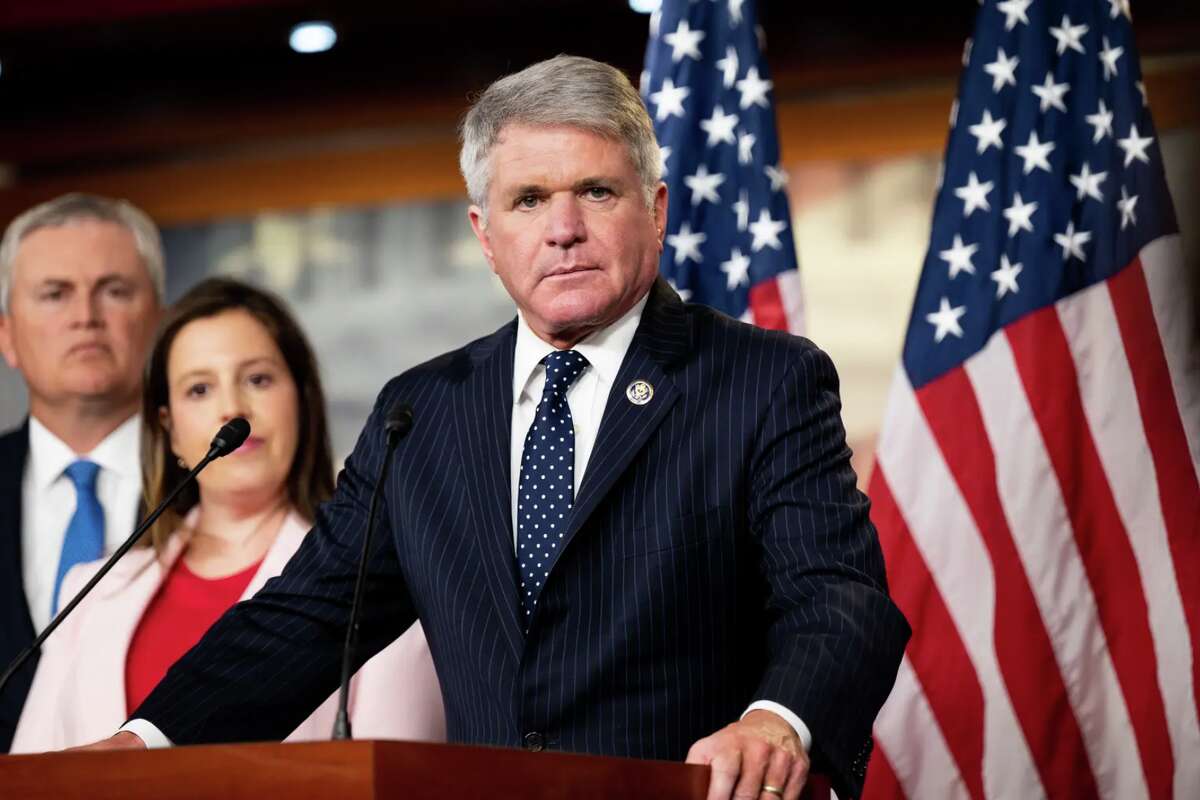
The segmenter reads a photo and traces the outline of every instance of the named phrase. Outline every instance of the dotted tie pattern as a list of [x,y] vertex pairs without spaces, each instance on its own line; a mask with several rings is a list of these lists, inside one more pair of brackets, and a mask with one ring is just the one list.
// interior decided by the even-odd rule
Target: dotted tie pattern
[[541,362],[546,367],[546,380],[543,394],[524,444],[518,487],[517,524],[517,559],[524,627],[527,631],[541,589],[547,577],[552,558],[564,535],[574,499],[574,432],[572,416],[566,398],[567,391],[588,364],[586,358],[574,350],[549,353]]

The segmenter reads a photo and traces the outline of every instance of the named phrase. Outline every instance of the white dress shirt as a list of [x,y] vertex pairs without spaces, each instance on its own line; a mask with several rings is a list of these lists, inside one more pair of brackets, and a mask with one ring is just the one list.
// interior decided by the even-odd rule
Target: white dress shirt
[[140,467],[141,415],[134,415],[119,426],[88,454],[77,454],[33,416],[29,421],[29,452],[22,481],[22,571],[25,591],[35,630],[40,631],[48,624],[60,556],[67,528],[76,509],[76,492],[71,479],[63,473],[71,463],[82,458],[95,462],[100,468],[95,489],[105,518],[105,553],[110,553],[129,536],[137,522],[137,512],[142,489]]
[[[572,348],[586,359],[588,364],[568,389],[567,398],[573,421],[575,436],[574,491],[578,493],[597,434],[609,394],[639,323],[648,295],[613,324],[590,335]],[[533,422],[545,385],[546,367],[539,362],[557,348],[539,338],[529,327],[519,312],[514,361],[511,430],[511,519],[517,519],[518,489],[525,438]],[[514,525],[514,552],[516,545],[516,530]]]
[[[577,343],[573,348],[587,359],[588,364],[566,393],[575,431],[575,449],[574,490],[578,493],[596,439],[607,402],[620,368],[637,329],[648,298],[648,294],[617,321]],[[510,465],[512,519],[516,520],[520,467],[525,438],[532,423],[544,389],[546,369],[539,361],[557,348],[538,337],[528,326],[523,316],[519,313],[514,359]],[[784,718],[795,730],[807,752],[811,745],[811,733],[800,718],[784,706],[770,701],[756,701],[749,706],[745,713],[756,709],[769,710]],[[169,746],[170,741],[147,720],[130,720],[122,729],[136,734],[150,747]],[[516,534],[514,529],[514,552],[516,548]]]

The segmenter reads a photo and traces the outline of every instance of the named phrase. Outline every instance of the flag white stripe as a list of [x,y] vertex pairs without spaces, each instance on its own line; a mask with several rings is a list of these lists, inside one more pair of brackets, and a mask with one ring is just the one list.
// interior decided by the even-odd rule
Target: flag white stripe
[[1194,290],[1196,277],[1187,275],[1180,237],[1176,234],[1154,240],[1141,251],[1140,256],[1169,369],[1176,402],[1186,435],[1193,465],[1200,481],[1200,321],[1188,290]]
[[1087,755],[1102,796],[1117,798],[1144,798],[1148,796],[1128,714],[1100,622],[1098,609],[1075,539],[1060,487],[1023,386],[1007,336],[999,334],[965,364],[996,459],[996,480],[1002,508],[1066,686],[1067,695],[1082,730]]
[[1183,797],[1200,785],[1200,735],[1192,689],[1192,644],[1171,554],[1152,455],[1141,419],[1136,390],[1107,283],[1099,284],[1059,301],[1056,307],[1076,366],[1085,415],[1135,557],[1148,610],[1159,683],[1162,690],[1175,763],[1174,787],[1176,797]]
[[[990,560],[974,521],[920,409],[906,374],[901,369],[893,383],[887,406],[888,414],[878,448],[878,461],[888,479],[895,501],[944,601],[975,669],[984,697],[984,786],[988,797],[1044,798],[1037,770],[1004,685],[994,648],[995,583]],[[920,464],[922,469],[912,469],[911,464]]]
[[[904,656],[900,665],[893,690],[878,716],[874,730],[877,746],[886,755],[907,798],[937,798],[941,800],[970,800],[970,796],[908,658]],[[919,747],[912,746],[917,731],[921,738]]]
[[789,332],[796,335],[804,335],[804,308],[802,284],[798,269],[792,269],[780,273],[775,277],[788,325]]

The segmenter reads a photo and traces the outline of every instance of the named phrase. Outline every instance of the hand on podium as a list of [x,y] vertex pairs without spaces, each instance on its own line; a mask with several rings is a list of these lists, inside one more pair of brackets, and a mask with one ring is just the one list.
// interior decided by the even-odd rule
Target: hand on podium
[[64,752],[81,751],[97,751],[131,749],[147,749],[146,745],[140,737],[130,731],[120,731],[115,735],[91,744],[69,748]]
[[711,773],[708,800],[726,800],[732,797],[798,799],[807,779],[810,762],[800,738],[788,722],[778,715],[766,710],[752,710],[740,720],[693,744],[686,759],[686,763],[711,765]]

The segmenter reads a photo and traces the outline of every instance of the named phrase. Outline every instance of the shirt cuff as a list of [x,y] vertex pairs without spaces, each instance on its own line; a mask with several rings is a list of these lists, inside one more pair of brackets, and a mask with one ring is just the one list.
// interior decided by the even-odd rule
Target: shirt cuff
[[173,747],[172,742],[152,723],[144,719],[132,719],[125,723],[117,732],[129,732],[139,737],[148,749]]
[[776,702],[765,700],[760,700],[752,703],[743,714],[742,717],[754,710],[764,710],[772,712],[783,718],[795,731],[801,742],[806,753],[810,752],[812,743],[812,736],[810,730],[800,718],[786,707]]

